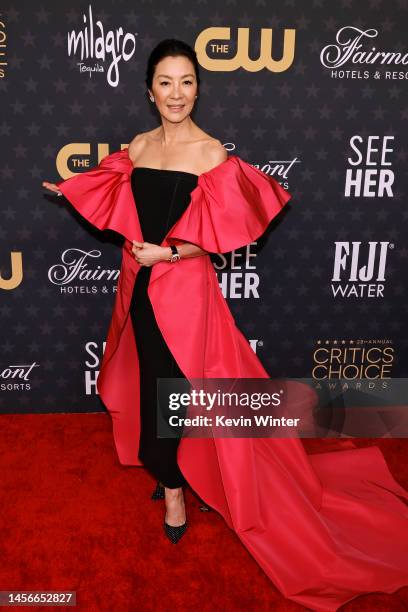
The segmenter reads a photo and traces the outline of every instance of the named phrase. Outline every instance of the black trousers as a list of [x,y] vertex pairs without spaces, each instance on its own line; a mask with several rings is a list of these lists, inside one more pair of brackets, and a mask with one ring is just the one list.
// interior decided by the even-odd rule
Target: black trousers
[[181,438],[157,438],[157,378],[185,378],[168,347],[157,324],[147,290],[152,267],[142,267],[138,272],[135,283],[130,310],[135,339],[138,351],[140,374],[140,419],[141,427],[138,456],[146,468],[165,486],[171,488],[176,488],[184,485],[186,481],[177,463],[177,450]]

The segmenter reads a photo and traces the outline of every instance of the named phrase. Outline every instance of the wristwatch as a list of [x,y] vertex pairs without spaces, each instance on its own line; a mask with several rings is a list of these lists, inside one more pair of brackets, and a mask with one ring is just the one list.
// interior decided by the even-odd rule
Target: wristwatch
[[172,263],[176,262],[176,261],[180,260],[180,255],[178,251],[176,246],[172,245],[170,245],[170,246],[172,253],[171,258],[168,260]]

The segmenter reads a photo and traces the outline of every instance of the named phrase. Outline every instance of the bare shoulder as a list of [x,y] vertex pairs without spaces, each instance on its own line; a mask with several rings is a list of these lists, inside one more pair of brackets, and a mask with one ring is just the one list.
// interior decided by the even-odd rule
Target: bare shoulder
[[137,158],[140,151],[143,146],[144,138],[144,133],[140,133],[135,135],[135,136],[130,142],[128,146],[128,153],[129,157],[133,162]]
[[227,151],[221,142],[214,138],[210,138],[205,144],[203,148],[203,156],[206,160],[207,172],[227,159],[228,155]]
[[128,146],[129,151],[128,151],[130,159],[134,161],[140,156],[142,152],[157,130],[157,128],[149,131],[137,133],[134,137],[130,142]]

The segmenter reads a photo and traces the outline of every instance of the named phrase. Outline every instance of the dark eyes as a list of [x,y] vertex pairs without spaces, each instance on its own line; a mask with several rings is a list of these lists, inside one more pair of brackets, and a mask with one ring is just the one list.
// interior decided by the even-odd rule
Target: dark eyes
[[[191,80],[188,80],[184,81],[184,83],[192,84],[192,81]],[[167,84],[170,82],[166,81],[164,81],[159,84],[161,85]]]

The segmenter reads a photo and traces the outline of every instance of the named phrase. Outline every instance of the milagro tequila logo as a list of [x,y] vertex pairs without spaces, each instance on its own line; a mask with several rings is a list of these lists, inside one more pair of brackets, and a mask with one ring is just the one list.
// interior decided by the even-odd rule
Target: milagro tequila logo
[[99,20],[94,24],[91,5],[89,5],[89,12],[88,17],[83,13],[83,20],[86,25],[81,31],[72,30],[67,34],[68,56],[80,54],[81,61],[78,64],[80,72],[88,72],[90,78],[93,72],[105,72],[104,66],[96,62],[91,66],[91,60],[110,60],[107,72],[107,81],[110,86],[115,87],[119,84],[119,63],[122,59],[126,62],[132,58],[135,52],[136,44],[136,37],[137,33],[124,32],[122,27],[105,32],[102,22]]
[[34,368],[40,365],[34,361],[34,362],[27,364],[10,364],[0,369],[0,391],[24,391],[31,390],[31,384],[30,377]]
[[346,170],[345,191],[345,197],[376,197],[381,198],[385,197],[392,198],[393,194],[394,172],[392,169],[391,153],[395,150],[391,147],[394,136],[383,136],[371,135],[366,138],[358,135],[353,135],[350,140],[350,146],[353,151],[352,156],[348,157],[348,162],[351,167]]
[[368,242],[368,254],[367,247],[361,248],[361,241],[353,242],[335,242],[334,266],[331,289],[334,297],[351,298],[349,297],[366,298],[384,297],[385,277],[388,250],[394,248],[394,244],[389,242]]
[[[77,248],[69,248],[62,252],[61,257],[61,263],[55,264],[48,269],[48,278],[51,283],[60,287],[60,292],[65,294],[88,293],[116,293],[117,285],[112,286],[110,281],[117,281],[121,270],[104,268],[100,265],[94,266],[89,265],[92,260],[101,257],[101,251],[94,249],[89,251],[85,251]],[[88,284],[92,281],[97,281],[98,284]],[[105,285],[101,283],[110,283]]]
[[[360,66],[366,66],[385,65],[405,67],[408,63],[408,52],[379,51],[370,41],[378,36],[378,30],[372,28],[364,30],[351,25],[340,28],[336,35],[336,43],[327,44],[320,52],[320,61],[323,66],[331,70],[331,78],[369,79],[371,75],[376,79],[381,79],[381,73],[377,69],[372,75],[369,70],[360,71]],[[386,80],[408,79],[408,74],[405,68],[401,70],[387,70],[382,74]],[[349,64],[353,65],[351,69],[340,69]]]

